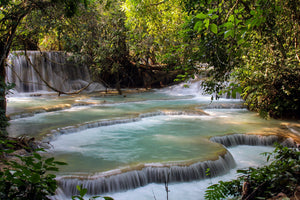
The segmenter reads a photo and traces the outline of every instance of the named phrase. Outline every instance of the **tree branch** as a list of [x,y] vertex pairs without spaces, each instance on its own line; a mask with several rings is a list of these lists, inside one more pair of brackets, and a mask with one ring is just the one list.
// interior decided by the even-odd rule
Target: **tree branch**
[[88,84],[84,87],[74,92],[66,92],[59,90],[56,88],[50,85],[43,77],[35,65],[32,63],[27,54],[27,51],[25,51],[25,56],[28,63],[32,66],[34,70],[38,75],[42,81],[46,84],[47,87],[56,92],[58,92],[58,96],[61,96],[59,95],[64,94],[69,95],[78,94],[89,87],[93,82],[93,81]]
[[236,0],[235,4],[233,6],[229,11],[226,16],[225,21],[227,21],[229,17],[229,15],[233,12],[234,8],[238,5],[239,1],[240,0]]

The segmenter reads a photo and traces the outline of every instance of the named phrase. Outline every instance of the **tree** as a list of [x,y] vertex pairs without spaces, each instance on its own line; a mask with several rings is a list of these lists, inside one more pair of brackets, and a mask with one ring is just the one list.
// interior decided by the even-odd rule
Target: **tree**
[[129,30],[129,48],[134,61],[142,63],[146,65],[161,64],[168,64],[169,68],[178,62],[181,62],[182,55],[175,50],[177,50],[176,46],[181,46],[183,44],[181,35],[179,30],[180,30],[186,16],[186,14],[183,10],[179,0],[174,1],[166,0],[148,0],[144,1],[136,0],[126,0],[122,6],[126,16],[126,25]]
[[130,57],[127,42],[127,29],[124,24],[125,16],[120,7],[120,2],[107,2],[95,2],[89,5],[89,9],[80,9],[80,15],[74,17],[67,21],[68,25],[63,30],[62,28],[63,34],[62,40],[65,45],[64,50],[72,53],[75,60],[84,64],[89,65],[95,81],[100,82],[109,87],[116,87],[121,94],[121,85],[129,87],[130,86],[139,86],[139,79],[134,80],[131,76],[137,76],[138,72],[136,67],[130,62]]
[[247,1],[249,0],[223,1],[212,0],[206,1],[201,1],[185,0],[184,4],[191,17],[189,21],[190,25],[186,30],[186,37],[192,41],[191,43],[197,45],[197,50],[191,55],[191,59],[195,62],[204,62],[209,63],[210,71],[209,78],[205,84],[206,91],[210,92],[214,91],[221,92],[227,85],[223,82],[236,80],[229,85],[228,91],[241,91],[242,95],[245,100],[247,105],[250,110],[258,111],[264,117],[287,117],[288,115],[299,117],[299,105],[300,87],[299,83],[300,73],[299,45],[300,35],[300,7],[294,0],[284,1],[277,0],[273,1],[263,0]]
[[[79,60],[84,63],[89,65],[95,81],[101,82],[108,86],[117,88],[121,94],[120,87],[136,87],[147,86],[154,82],[159,83],[157,76],[153,71],[154,62],[150,64],[148,61],[140,61],[150,58],[149,54],[142,54],[138,49],[143,45],[138,42],[132,43],[134,36],[140,34],[140,29],[132,28],[128,23],[128,15],[132,17],[134,13],[125,9],[122,1],[116,2],[107,1],[100,4],[95,2],[89,6],[89,9],[80,11],[80,15],[76,16],[69,20],[67,29],[62,29],[63,33],[62,41],[65,45],[65,50],[73,53],[74,59]],[[152,60],[157,59],[158,51],[153,51]],[[162,67],[156,65],[156,70],[162,72]],[[158,26],[157,29],[163,29],[163,27]],[[137,59],[137,53],[139,56],[142,59]],[[148,75],[149,80],[144,77]],[[147,49],[149,46],[141,48]],[[160,48],[165,46],[161,44]],[[157,45],[156,43],[151,45]],[[156,34],[159,35],[158,31]]]
[[31,12],[40,10],[41,11],[45,10],[48,8],[59,5],[64,8],[65,14],[68,17],[74,15],[77,10],[78,5],[81,3],[87,4],[87,0],[82,1],[80,0],[73,0],[69,1],[59,0],[51,0],[47,1],[41,0],[18,0],[14,1],[6,0],[2,0],[0,4],[0,53],[0,120],[5,123],[0,123],[0,136],[2,137],[6,135],[7,118],[6,117],[6,97],[7,86],[5,82],[6,75],[5,68],[6,60],[11,49],[13,41],[18,36],[16,36],[23,19],[31,13]]

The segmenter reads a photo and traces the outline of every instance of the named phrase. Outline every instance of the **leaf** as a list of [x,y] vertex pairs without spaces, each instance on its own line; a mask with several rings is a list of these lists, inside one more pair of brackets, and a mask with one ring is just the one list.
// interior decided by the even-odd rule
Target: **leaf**
[[236,93],[234,89],[231,95],[233,99],[236,99]]
[[237,173],[241,173],[245,174],[249,171],[247,170],[237,170]]
[[81,198],[82,197],[87,193],[87,189],[85,188],[81,188],[80,193]]
[[47,167],[46,170],[49,171],[58,171],[60,170],[56,167]]
[[230,15],[230,17],[228,19],[229,22],[234,22],[235,17],[233,16],[235,15]]
[[54,161],[53,163],[59,165],[67,165],[67,163],[58,161]]
[[196,18],[201,19],[205,19],[209,16],[201,12],[200,14],[196,15]]
[[40,175],[38,174],[32,174],[31,178],[30,176],[30,181],[35,184],[36,182],[37,184],[40,180]]
[[212,21],[214,19],[220,18],[219,17],[219,16],[215,14],[211,16]]
[[250,12],[251,15],[255,15],[256,13],[256,11],[252,10]]
[[245,41],[244,39],[239,39],[241,40],[238,40],[237,44],[238,42],[238,46],[239,45],[243,44]]
[[218,28],[216,24],[212,23],[211,25],[210,23],[210,29],[213,33],[217,34],[218,32]]
[[81,200],[85,200],[83,198],[77,195],[76,196],[72,196],[72,200],[77,200],[75,199]]
[[81,186],[79,185],[77,185],[76,188],[79,192],[81,190]]
[[197,21],[194,27],[194,30],[200,32],[202,30],[203,22],[202,21],[198,21],[198,23]]
[[27,176],[30,176],[31,175],[31,171],[25,168],[21,171]]
[[42,158],[40,154],[36,153],[33,153],[34,158],[39,159],[37,160],[41,160],[41,158]]
[[53,160],[54,162],[54,157],[52,157],[47,159],[46,158],[45,163],[49,165],[52,164]]
[[208,29],[210,22],[210,20],[209,19],[205,19],[203,22],[205,27]]
[[230,29],[235,25],[231,22],[227,22],[222,25],[228,29]]
[[113,198],[109,197],[102,197],[106,200],[115,200]]
[[[93,197],[89,198],[89,200],[93,200],[101,197],[102,196],[91,196]],[[104,198],[103,196],[102,198]]]
[[224,35],[224,39],[228,38],[230,35],[233,39],[234,35],[234,30],[227,30],[229,31],[225,31]]

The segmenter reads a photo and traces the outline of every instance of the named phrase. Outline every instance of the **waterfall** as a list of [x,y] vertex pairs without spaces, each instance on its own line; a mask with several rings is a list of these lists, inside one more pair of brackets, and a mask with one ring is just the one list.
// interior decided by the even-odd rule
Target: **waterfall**
[[[91,80],[89,70],[87,66],[79,66],[67,60],[68,56],[65,52],[48,52],[28,51],[27,53],[28,57],[33,65],[36,66],[42,76],[50,85],[59,90],[65,92],[69,92],[73,91],[78,90],[87,85]],[[15,51],[10,54],[8,58],[7,65],[7,82],[16,84],[14,90],[19,93],[34,92],[41,92],[45,91],[49,92],[50,90],[45,84],[34,70],[30,63],[27,61],[23,51]],[[98,84],[95,84],[87,89],[91,90],[102,89],[104,88]]]
[[[70,196],[78,193],[76,186],[81,184],[83,188],[87,188],[87,193],[93,195],[105,193],[110,192],[122,191],[131,189],[143,186],[152,183],[179,182],[183,182],[202,179],[212,177],[218,176],[226,173],[235,166],[235,162],[229,151],[217,159],[213,161],[211,160],[200,162],[187,166],[167,166],[163,167],[151,166],[147,166],[140,170],[129,171],[121,174],[121,170],[115,170],[116,175],[112,175],[108,176],[105,173],[96,175],[89,177],[62,177],[58,178],[59,188],[64,191],[65,195]],[[210,171],[210,174],[205,173],[209,167]]]
[[219,143],[225,146],[225,147],[229,147],[233,146],[242,145],[262,146],[271,146],[276,142],[280,143],[285,146],[290,147],[295,147],[295,145],[294,141],[290,138],[281,138],[275,135],[263,136],[259,135],[241,134],[232,134],[234,135],[216,136],[209,139],[213,142]]
[[[48,142],[55,139],[57,136],[65,134],[73,133],[81,131],[88,129],[93,128],[108,126],[119,124],[130,123],[140,121],[144,118],[155,117],[153,116],[170,115],[186,115],[190,116],[192,115],[197,116],[208,115],[203,111],[159,111],[155,112],[145,113],[139,115],[138,117],[128,118],[122,119],[102,120],[98,121],[88,122],[74,126],[70,126],[54,129],[56,130],[51,130],[51,133],[46,135],[48,136],[43,141]],[[14,119],[31,116],[34,114],[23,115],[13,116]],[[40,114],[43,111],[39,111]]]
[[[236,164],[230,152],[226,151],[222,156],[221,154],[217,160],[211,160],[200,162],[185,166],[172,164],[167,165],[161,164],[147,164],[140,166],[141,170],[126,170],[118,169],[101,173],[91,176],[62,176],[57,179],[60,188],[66,196],[70,196],[78,194],[76,186],[80,185],[84,188],[86,188],[89,195],[93,195],[128,190],[144,186],[150,183],[181,182],[185,182],[219,176],[226,173],[231,169],[235,167]],[[267,136],[240,134],[230,135],[213,137],[209,140],[225,145],[223,146],[248,145],[256,145],[267,146],[272,145],[276,142],[281,142],[284,146],[294,147],[295,145],[292,139],[281,138],[275,135]],[[207,174],[207,169],[209,169],[209,174]]]

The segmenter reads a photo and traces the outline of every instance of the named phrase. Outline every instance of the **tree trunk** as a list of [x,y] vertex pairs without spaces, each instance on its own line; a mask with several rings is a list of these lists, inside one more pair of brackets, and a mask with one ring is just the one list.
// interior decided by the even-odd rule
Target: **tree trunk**
[[6,116],[6,91],[5,74],[5,62],[3,61],[0,65],[0,138],[7,136],[6,128],[8,124],[8,120]]
[[122,92],[120,84],[121,81],[119,77],[119,71],[116,75],[116,88],[118,92],[119,95],[122,95]]

